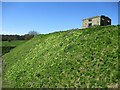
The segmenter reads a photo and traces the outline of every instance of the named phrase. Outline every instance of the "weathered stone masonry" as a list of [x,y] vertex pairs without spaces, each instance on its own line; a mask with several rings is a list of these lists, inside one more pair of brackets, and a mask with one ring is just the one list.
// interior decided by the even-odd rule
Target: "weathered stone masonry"
[[101,16],[96,16],[89,18],[83,19],[82,22],[82,28],[86,28],[91,27],[95,25],[103,26],[110,25],[111,25],[111,19],[110,18],[103,15]]

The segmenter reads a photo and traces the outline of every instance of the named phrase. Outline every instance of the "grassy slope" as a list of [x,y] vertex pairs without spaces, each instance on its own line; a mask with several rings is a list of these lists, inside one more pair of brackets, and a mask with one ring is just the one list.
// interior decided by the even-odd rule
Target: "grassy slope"
[[2,42],[2,46],[15,46],[22,45],[20,44],[27,42],[24,40],[14,40],[16,41],[7,42],[9,41],[4,41]]
[[4,62],[4,66],[3,87],[82,87],[80,88],[89,87],[107,87],[112,86],[113,88],[116,84],[117,86],[118,78],[118,72],[117,74],[118,66],[118,62],[117,64],[118,58],[118,27],[116,26],[109,26],[105,27],[91,28],[80,30],[73,30],[42,35],[37,36],[31,40],[17,47],[9,53],[3,56]]
[[26,42],[25,40],[15,40],[10,42],[6,41],[2,41],[1,46],[0,44],[0,49],[2,46],[2,55],[3,55],[7,53],[14,48]]

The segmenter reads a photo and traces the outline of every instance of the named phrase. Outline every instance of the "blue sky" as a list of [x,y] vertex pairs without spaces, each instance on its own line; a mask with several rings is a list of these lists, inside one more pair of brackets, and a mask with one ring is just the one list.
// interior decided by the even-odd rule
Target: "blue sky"
[[91,16],[105,15],[111,18],[112,19],[112,23],[113,25],[117,25],[118,23],[118,6],[117,2],[73,2],[75,3],[71,2],[3,2],[2,5],[2,32],[0,32],[0,33],[5,34],[17,34],[22,35],[27,33],[32,30],[36,31],[42,34],[51,33],[51,32],[60,31],[66,30],[74,28],[81,28],[82,20],[84,18],[93,17]]

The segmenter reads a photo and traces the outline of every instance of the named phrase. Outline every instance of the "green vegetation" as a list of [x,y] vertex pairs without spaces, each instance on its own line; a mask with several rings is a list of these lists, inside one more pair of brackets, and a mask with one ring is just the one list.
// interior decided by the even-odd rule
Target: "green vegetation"
[[[9,52],[9,51],[17,46],[21,45],[21,44],[26,42],[26,40],[15,40],[11,41],[3,41],[2,44],[2,55],[3,55]],[[0,47],[1,47],[1,46],[0,45]]]
[[15,40],[11,41],[4,41],[2,42],[2,46],[17,46],[21,44],[26,42],[26,40]]
[[35,36],[34,38],[19,46],[15,48],[15,49],[8,53],[3,56],[3,66],[4,70],[3,77],[3,87],[11,88],[13,87],[17,88],[38,87],[44,88],[45,87],[55,88],[58,87],[60,88],[65,87],[74,88],[72,87],[86,88],[84,87],[93,88],[102,88],[117,87],[118,79],[118,26],[105,26],[107,27],[102,27],[90,28],[78,30],[70,30],[61,32],[57,32],[48,34]]

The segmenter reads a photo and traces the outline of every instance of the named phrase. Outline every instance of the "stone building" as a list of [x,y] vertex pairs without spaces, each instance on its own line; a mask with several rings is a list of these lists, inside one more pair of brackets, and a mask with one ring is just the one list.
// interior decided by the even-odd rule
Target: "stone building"
[[91,27],[95,25],[104,26],[111,25],[111,19],[110,18],[103,15],[101,16],[96,16],[89,18],[83,19],[82,22],[82,28],[86,28]]

